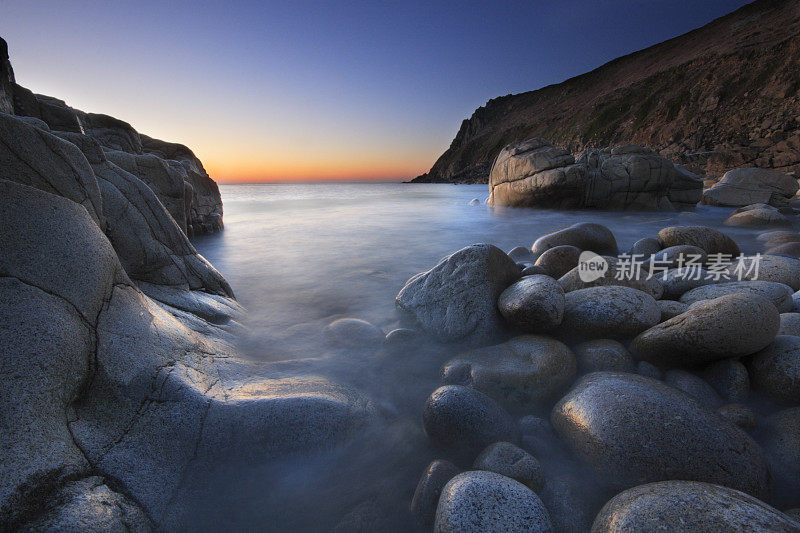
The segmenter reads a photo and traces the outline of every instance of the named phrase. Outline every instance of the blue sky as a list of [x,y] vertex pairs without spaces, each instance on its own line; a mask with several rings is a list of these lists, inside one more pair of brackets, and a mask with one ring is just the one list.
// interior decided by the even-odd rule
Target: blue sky
[[427,170],[449,144],[463,119],[492,97],[531,90],[586,72],[609,60],[689,31],[747,3],[731,0],[675,1],[648,0],[638,1],[421,2],[51,2],[33,1],[1,1],[0,35],[7,39],[18,82],[37,92],[57,96],[77,108],[112,115],[130,122],[143,133],[190,145],[219,180],[395,179],[412,177]]

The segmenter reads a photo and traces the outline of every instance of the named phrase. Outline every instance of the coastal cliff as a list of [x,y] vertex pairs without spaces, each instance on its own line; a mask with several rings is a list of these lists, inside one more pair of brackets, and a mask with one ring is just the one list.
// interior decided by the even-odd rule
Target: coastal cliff
[[759,0],[689,33],[614,60],[590,72],[534,91],[494,98],[463,122],[450,147],[435,163],[429,172],[412,181],[417,182],[487,183],[491,164],[505,145],[536,137],[545,138],[575,154],[586,148],[634,144],[646,146],[695,173],[719,176],[731,169],[750,165],[790,173],[800,169],[800,3],[783,0]]

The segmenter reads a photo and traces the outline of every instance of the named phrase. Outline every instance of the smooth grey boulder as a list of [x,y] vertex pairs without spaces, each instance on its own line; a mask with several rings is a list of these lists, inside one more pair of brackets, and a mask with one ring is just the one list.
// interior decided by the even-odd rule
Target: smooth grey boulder
[[747,368],[740,362],[734,359],[726,359],[709,364],[703,371],[703,376],[706,382],[710,384],[722,397],[729,402],[742,402],[746,400],[750,389],[750,382]]
[[644,238],[637,241],[633,244],[629,252],[629,255],[634,256],[638,256],[638,258],[646,260],[652,255],[661,250],[661,245],[658,239],[653,238]]
[[764,420],[764,428],[762,443],[772,466],[772,470],[775,477],[775,488],[773,494],[777,502],[783,507],[795,507],[800,505],[800,407],[794,407],[776,412]]
[[617,341],[610,339],[598,339],[581,343],[575,346],[575,352],[578,364],[578,368],[581,373],[587,373],[606,370],[611,371],[632,372],[635,366],[634,360],[624,345]]
[[733,403],[720,406],[715,410],[719,415],[745,430],[755,430],[758,426],[758,415],[751,409],[744,405],[737,403]]
[[765,297],[755,293],[748,294],[736,293],[696,303],[684,313],[654,326],[638,335],[631,343],[632,351],[651,363],[664,366],[693,366],[724,359],[749,355],[762,349],[772,342],[779,328],[779,314],[773,303]]
[[476,533],[489,531],[520,532],[549,532],[553,530],[547,509],[537,495],[522,483],[493,472],[479,471],[470,471],[454,476],[443,489],[437,509],[434,532],[439,533],[459,532],[464,533]]
[[419,481],[415,490],[410,507],[411,513],[421,522],[426,525],[432,525],[435,519],[436,510],[441,492],[447,483],[461,471],[454,464],[446,460],[435,460],[429,464]]
[[673,369],[667,371],[664,375],[663,382],[685,392],[701,403],[709,407],[714,408],[720,407],[724,402],[711,385],[710,385],[701,378],[683,370]]
[[625,491],[612,498],[599,512],[592,526],[591,533],[605,533],[635,531],[669,531],[683,533],[697,533],[711,531],[722,533],[734,533],[764,531],[787,533],[800,531],[800,523],[763,502],[738,490],[709,483],[676,480],[645,484]]
[[706,205],[721,206],[745,206],[753,204],[767,204],[778,207],[787,205],[789,201],[798,191],[798,182],[787,174],[774,170],[758,168],[737,168],[726,172],[720,180],[712,187],[704,191],[701,202]]
[[473,469],[494,472],[518,481],[537,493],[543,488],[545,479],[542,467],[538,460],[529,453],[512,443],[506,442],[497,442],[490,445],[481,452],[473,463]]
[[342,318],[334,321],[324,328],[323,334],[328,344],[335,348],[359,350],[366,350],[375,349],[383,343],[385,336],[381,329],[366,321],[353,318]]
[[[746,256],[734,262],[729,269],[732,276],[737,277],[740,271],[744,279],[777,282],[790,286],[796,292],[800,287],[800,259],[781,255],[766,254],[759,257],[753,256]],[[757,268],[750,268],[756,260]]]
[[668,270],[666,273],[658,275],[658,279],[663,287],[663,298],[673,300],[679,299],[685,293],[695,288],[715,283],[714,279],[710,277],[708,271],[701,267],[699,268],[677,268]]
[[800,404],[800,337],[783,335],[777,335],[772,343],[754,355],[750,361],[749,366],[753,387],[757,391],[773,399],[793,404]]
[[577,266],[581,251],[579,248],[569,245],[560,245],[545,250],[536,260],[535,265],[544,268],[548,275],[557,279],[561,277],[572,269]]
[[530,404],[546,402],[562,392],[571,384],[576,372],[576,362],[574,354],[565,344],[553,338],[539,335],[523,335],[498,345],[475,349],[457,356],[446,363],[442,370],[443,380],[447,383],[469,385],[498,401],[516,406],[526,407]]
[[635,272],[634,263],[608,256],[601,257],[608,264],[608,268],[601,277],[588,281],[582,275],[580,265],[572,269],[558,280],[566,293],[591,287],[616,286],[628,287],[642,291],[657,299],[662,297],[664,289],[658,278],[649,276],[643,267],[640,272]]
[[657,304],[661,312],[660,322],[663,322],[681,314],[685,312],[689,306],[681,302],[672,300],[657,300]]
[[596,223],[578,223],[549,233],[538,238],[532,246],[533,254],[542,254],[552,248],[564,245],[574,246],[582,251],[591,251],[601,255],[615,255],[618,251],[617,243],[612,232],[606,227]]
[[614,487],[625,488],[648,482],[675,479],[706,481],[732,487],[762,498],[769,494],[770,476],[766,460],[759,446],[744,432],[683,392],[656,380],[629,373],[598,372],[585,376],[553,408],[551,418],[552,424],[577,455]]
[[725,226],[746,227],[781,226],[791,225],[791,221],[784,215],[779,212],[777,208],[766,204],[753,204],[742,207],[733,212],[724,222]]
[[510,415],[491,398],[476,390],[467,387],[455,385],[448,385],[436,389],[426,401],[423,412],[423,425],[426,433],[436,444],[447,447],[464,448],[477,450],[497,441],[516,440],[516,426]]
[[486,344],[502,332],[504,322],[496,306],[498,297],[505,289],[519,278],[520,272],[516,264],[502,250],[487,244],[476,244],[462,249],[443,259],[432,269],[412,277],[397,295],[396,304],[400,310],[414,318],[424,330],[446,342],[461,341],[471,344]]
[[564,291],[557,281],[551,277],[542,275],[524,276],[502,292],[498,300],[498,309],[509,324],[523,331],[532,333],[545,332],[553,329],[559,325],[563,317],[564,307]]
[[724,295],[740,293],[745,294],[757,294],[768,298],[775,306],[780,313],[792,311],[793,303],[793,290],[787,285],[775,282],[758,280],[760,281],[733,281],[701,286],[686,292],[680,297],[680,301],[690,305],[700,301],[713,299]]
[[615,286],[600,286],[572,291],[565,294],[565,308],[563,320],[559,331],[565,334],[589,338],[621,338],[634,336],[659,322],[661,316],[661,312],[654,298],[646,293],[629,287]]
[[781,335],[785,335],[800,336],[800,313],[794,312],[789,312],[780,314],[780,328],[778,334]]
[[704,226],[670,226],[659,231],[658,236],[659,241],[663,247],[668,247],[680,245],[691,245],[702,249],[708,254],[729,254],[734,257],[740,255],[740,249],[733,239],[716,229]]

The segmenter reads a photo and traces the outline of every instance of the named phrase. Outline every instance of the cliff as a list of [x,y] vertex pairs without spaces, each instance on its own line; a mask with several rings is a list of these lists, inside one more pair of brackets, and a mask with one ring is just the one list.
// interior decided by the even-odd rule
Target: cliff
[[800,169],[800,3],[784,0],[759,0],[686,34],[614,60],[590,72],[538,90],[492,99],[462,124],[449,149],[436,161],[431,170],[413,181],[478,183],[486,182],[492,162],[505,145],[534,137],[546,138],[574,153],[585,148],[634,144],[649,146],[664,156],[698,174],[720,175],[732,168],[747,166],[778,169],[789,174]]

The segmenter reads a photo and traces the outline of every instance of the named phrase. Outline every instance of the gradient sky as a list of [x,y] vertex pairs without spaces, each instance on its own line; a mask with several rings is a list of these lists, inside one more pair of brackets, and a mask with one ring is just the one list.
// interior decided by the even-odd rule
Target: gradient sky
[[18,83],[40,93],[59,97],[75,108],[121,117],[145,134],[189,145],[202,160],[212,177],[220,181],[398,180],[424,173],[450,144],[462,121],[491,97],[537,89],[592,69],[609,60],[691,30],[747,3],[739,0],[544,0],[524,2],[336,2],[72,1],[0,0],[0,35],[6,39]]

